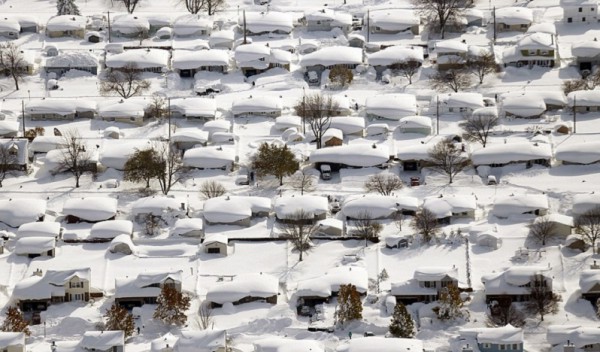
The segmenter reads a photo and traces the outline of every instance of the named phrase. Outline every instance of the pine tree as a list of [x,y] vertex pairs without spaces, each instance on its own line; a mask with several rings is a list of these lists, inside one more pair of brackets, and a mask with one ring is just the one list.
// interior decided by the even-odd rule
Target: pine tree
[[403,303],[399,302],[395,307],[389,327],[389,331],[394,337],[405,338],[413,338],[415,329],[414,322],[410,314]]
[[158,297],[157,302],[158,305],[154,313],[153,318],[159,320],[168,325],[174,324],[179,326],[184,325],[187,320],[185,312],[190,307],[190,297],[178,291],[170,285],[162,285],[161,293]]
[[343,325],[345,323],[352,320],[358,320],[362,319],[362,304],[359,292],[357,291],[356,286],[352,285],[341,285],[339,290],[338,297],[338,309],[336,313],[338,322]]
[[8,308],[5,319],[0,329],[1,331],[6,332],[24,332],[28,337],[31,333],[28,327],[28,323],[25,319],[23,315],[18,308],[13,306]]
[[443,320],[455,319],[462,316],[462,312],[463,302],[460,296],[460,290],[456,285],[450,284],[448,286],[440,290],[439,295],[438,302],[438,306],[433,308],[433,311],[437,314],[438,319]]
[[105,327],[108,330],[122,330],[126,337],[132,336],[135,328],[135,324],[134,319],[132,314],[128,312],[126,308],[122,307],[115,302],[106,312],[104,316],[107,320]]
[[259,148],[257,154],[254,155],[252,163],[252,167],[256,172],[258,177],[262,177],[266,175],[273,175],[277,177],[281,186],[283,183],[283,177],[292,175],[300,168],[293,152],[289,149],[287,145],[279,146],[273,143],[262,143]]
[[81,15],[78,6],[76,5],[74,0],[58,0],[57,3],[57,15]]

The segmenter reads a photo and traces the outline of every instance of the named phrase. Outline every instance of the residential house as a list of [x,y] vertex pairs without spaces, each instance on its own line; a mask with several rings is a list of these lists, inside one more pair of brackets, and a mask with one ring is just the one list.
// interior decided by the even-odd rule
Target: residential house
[[233,30],[220,30],[218,31],[214,31],[210,34],[209,41],[209,45],[211,49],[225,49],[232,50],[235,42],[235,34]]
[[231,170],[237,159],[236,150],[233,146],[220,145],[218,146],[211,146],[199,148],[194,148],[186,150],[183,156],[183,164],[188,167],[203,169],[212,169]]
[[47,237],[57,239],[59,239],[64,231],[59,222],[44,221],[46,222],[33,222],[22,224],[18,229],[16,235],[17,238],[32,237]]
[[363,54],[362,49],[342,46],[333,46],[329,47],[325,47],[313,52],[304,55],[300,58],[299,65],[304,68],[305,72],[315,72],[320,77],[322,73],[325,69],[330,69],[337,66],[345,67],[350,69],[354,69],[359,65],[363,63]]
[[171,29],[173,26],[173,19],[170,14],[164,13],[158,13],[154,14],[150,13],[148,14],[144,14],[149,24],[149,35],[155,35],[160,38],[158,34],[159,31],[166,28]]
[[280,99],[276,97],[262,96],[255,97],[251,96],[249,97],[251,98],[235,100],[232,105],[231,112],[234,117],[251,117],[255,116],[270,117],[276,117],[281,115],[282,109],[282,105]]
[[214,120],[217,113],[217,108],[215,99],[190,97],[186,98],[179,98],[171,99],[171,116],[174,118],[186,118],[190,120],[207,121]]
[[525,302],[530,299],[530,291],[532,283],[542,284],[552,291],[552,283],[551,268],[544,266],[537,266],[526,265],[522,266],[513,266],[501,272],[483,275],[481,279],[484,286],[486,304],[495,301],[500,303]]
[[459,331],[461,345],[463,349],[461,350],[467,350],[469,345],[476,346],[480,352],[488,352],[507,351],[524,352],[524,347],[523,349],[524,340],[523,329],[515,327],[509,324],[501,327],[479,328],[461,328]]
[[114,295],[115,303],[123,307],[130,309],[134,307],[139,307],[145,304],[156,304],[158,296],[159,296],[164,285],[175,289],[178,293],[182,291],[182,270],[178,271],[168,272],[140,273],[135,277],[119,278],[115,279],[115,293]]
[[107,220],[112,220],[116,217],[117,211],[117,199],[108,197],[82,197],[80,198],[69,198],[64,203],[62,212],[65,217],[67,223],[72,223],[85,222],[94,223]]
[[551,227],[550,230],[550,235],[558,237],[565,239],[572,234],[574,227],[574,217],[556,213],[546,214],[544,217],[536,217],[533,222],[533,226],[542,222],[548,222]]
[[545,143],[517,142],[509,142],[501,144],[492,144],[480,149],[474,150],[471,154],[471,160],[474,166],[484,165],[492,167],[502,167],[511,164],[516,164],[525,163],[526,167],[529,168],[536,164],[549,167],[553,155],[551,145]]
[[385,168],[387,163],[390,159],[390,153],[387,146],[378,146],[375,144],[370,145],[360,143],[358,144],[344,145],[331,148],[324,148],[313,151],[309,157],[309,161],[314,164],[318,168],[323,164],[329,164],[334,172],[342,168],[352,168],[375,167]]
[[463,68],[467,61],[469,49],[469,46],[464,41],[454,40],[444,40],[442,41],[435,42],[434,51],[437,57],[435,60],[439,71],[443,71],[453,69],[458,69]]
[[404,9],[383,9],[368,12],[364,22],[368,24],[368,29],[371,33],[388,34],[396,34],[409,31],[414,35],[418,35],[420,32],[420,16],[414,10]]
[[195,147],[206,146],[209,138],[209,134],[207,131],[199,130],[179,130],[172,134],[170,141],[175,148],[180,151],[185,151]]
[[402,133],[406,133],[421,134],[427,136],[432,134],[433,129],[432,118],[425,116],[407,116],[400,119],[398,129]]
[[430,102],[430,111],[439,111],[440,114],[457,113],[468,116],[472,114],[474,110],[485,107],[487,103],[480,93],[460,92],[455,93],[444,93],[433,96]]
[[597,312],[600,307],[598,305],[598,299],[600,299],[600,267],[595,260],[591,266],[590,264],[590,269],[583,270],[580,274],[579,282],[581,297],[591,303],[595,308]]
[[[443,30],[447,33],[452,32],[456,33],[465,32],[470,27],[482,27],[486,25],[485,16],[481,10],[470,7],[466,7],[461,13],[450,17],[446,23]],[[430,29],[436,32],[440,31],[438,26],[434,26]]]
[[24,171],[28,170],[29,164],[29,139],[0,139],[0,148],[5,148],[9,155],[2,161],[7,165],[1,165],[3,169],[16,170],[20,171]]
[[262,273],[257,274],[244,274],[231,277],[231,281],[227,281],[219,280],[220,282],[208,287],[205,300],[205,303],[210,304],[213,308],[222,306],[223,304],[230,303],[234,305],[258,301],[273,304],[277,304],[279,292],[279,281],[276,277]]
[[228,255],[228,237],[223,234],[208,234],[204,239],[202,243],[202,247],[205,253],[214,254],[221,254]]
[[[365,118],[358,116],[332,116],[331,119],[330,128],[338,129],[345,135],[363,137],[365,129]],[[344,109],[340,109],[339,112],[342,113]]]
[[529,214],[538,216],[542,216],[546,215],[549,208],[548,197],[544,194],[529,194],[521,193],[521,194],[499,197],[495,201],[492,210],[492,214],[501,219],[509,218],[511,216],[516,216],[525,214]]
[[321,137],[321,142],[324,147],[328,147],[339,146],[343,144],[344,136],[344,134],[342,130],[336,128],[330,127],[325,131]]
[[126,13],[113,16],[112,20],[112,24],[110,28],[112,36],[131,39],[138,39],[140,42],[144,39],[148,38],[150,30],[150,24],[147,19],[136,14],[132,14]]
[[175,336],[169,332],[151,341],[150,352],[173,352],[174,350],[173,346],[177,343],[179,336]]
[[26,352],[25,333],[19,332],[6,332],[2,331],[0,334],[0,350],[8,352]]
[[330,218],[326,218],[326,219],[318,221],[316,224],[316,231],[312,235],[313,238],[326,237],[332,237],[339,238],[344,236],[346,232],[345,222],[339,219]]
[[243,28],[245,28],[247,35],[259,35],[272,33],[273,34],[290,34],[294,27],[293,24],[292,13],[287,13],[274,11],[260,12],[251,12],[249,11],[244,13],[244,18],[240,19],[239,24],[244,23]]
[[186,14],[175,19],[173,26],[173,34],[177,37],[182,38],[186,38],[198,36],[203,36],[210,35],[213,29],[213,21],[209,18],[201,16],[197,14]]
[[104,221],[101,221],[93,224],[90,231],[89,240],[93,242],[104,242],[111,241],[118,236],[125,235],[131,237],[133,234],[133,223],[128,220],[108,220]]
[[76,99],[43,99],[30,101],[25,104],[25,113],[32,120],[73,120],[77,118],[88,118],[93,119],[98,111],[96,101],[78,98]]
[[268,217],[272,208],[271,199],[266,197],[248,196],[222,196],[208,199],[204,202],[203,213],[203,217],[207,225],[224,224],[229,225],[250,226],[252,219],[259,217]]
[[497,32],[506,32],[513,31],[526,32],[533,22],[533,12],[530,8],[524,7],[502,7],[495,10],[495,26]]
[[504,101],[509,98],[524,97],[535,102],[533,113],[529,112],[525,108],[529,106],[523,102],[514,101],[511,105],[509,113],[509,116],[518,117],[522,117],[535,116],[539,110],[538,106],[545,106],[545,112],[550,111],[560,110],[567,106],[567,97],[562,91],[550,90],[544,90],[540,91],[536,90],[534,91],[525,91],[521,92],[515,91],[502,94],[499,99],[502,103],[502,108],[506,109]]
[[[19,121],[4,120],[0,120],[0,138],[14,138],[18,136],[21,124]],[[2,114],[1,111],[0,114]]]
[[404,351],[402,352],[415,351],[424,351],[423,341],[421,340],[410,338],[386,338],[382,336],[372,336],[368,338],[356,338],[347,340],[347,342],[342,344],[335,350],[339,352],[372,352],[374,349],[381,352]]
[[44,273],[38,268],[32,276],[24,279],[17,283],[13,291],[13,297],[22,312],[34,312],[45,311],[49,305],[65,302],[88,302],[92,296],[100,294],[90,288],[91,272],[90,268],[80,268],[82,269],[62,270],[49,270]]
[[0,20],[0,36],[4,37],[8,39],[18,39],[21,31],[21,27],[18,21],[14,18],[2,17]]
[[404,117],[418,115],[418,107],[415,95],[399,93],[397,94],[384,94],[371,96],[366,99],[365,109],[368,118],[373,119],[380,119],[399,120]]
[[560,162],[564,165],[585,165],[594,164],[600,162],[600,142],[592,140],[587,141],[581,141],[574,143],[570,143],[566,142],[562,143],[556,147],[555,154],[556,160]]
[[59,16],[54,16],[49,19],[46,25],[46,34],[49,38],[68,37],[80,38],[83,39],[84,37],[87,19],[83,16],[71,15],[57,15]]
[[308,31],[330,31],[335,28],[338,28],[344,32],[348,32],[352,25],[352,15],[348,13],[327,9],[323,9],[306,13],[303,20]]
[[597,15],[598,13],[598,0],[560,0],[560,6],[563,10],[563,21],[567,23],[589,24],[593,24],[597,23],[598,19]]
[[419,207],[417,198],[407,196],[381,195],[357,195],[347,197],[343,202],[341,211],[346,220],[363,219],[371,219],[375,220],[382,219],[393,219],[401,215],[414,215]]
[[596,37],[592,40],[588,40],[571,44],[571,53],[574,58],[575,63],[581,73],[586,75],[592,73],[597,66],[600,62],[600,41],[599,43]]
[[522,67],[526,66],[531,69],[533,66],[548,67],[554,67],[558,58],[556,44],[553,34],[536,32],[527,34],[517,41],[515,45],[504,50],[502,59],[505,67],[508,66]]
[[397,45],[398,46],[390,46],[379,51],[368,55],[368,64],[374,68],[377,74],[376,79],[381,79],[385,70],[391,70],[393,74],[400,63],[414,63],[417,68],[421,66],[424,60],[423,49],[422,47],[414,46],[410,47]]
[[117,122],[133,124],[138,126],[143,125],[146,108],[150,105],[149,101],[138,99],[130,99],[124,100],[122,99],[116,102],[110,100],[101,102],[98,108],[98,117],[102,120],[112,122]]
[[55,255],[56,239],[53,237],[49,237],[46,236],[42,237],[28,237],[18,238],[15,243],[14,250],[14,254],[21,256],[26,256],[29,258],[34,258],[42,256],[54,257]]
[[123,352],[124,350],[125,341],[124,332],[120,330],[106,330],[102,331],[85,331],[79,345],[80,347],[86,351],[93,352]]
[[466,218],[475,219],[475,211],[477,208],[477,203],[474,195],[460,195],[444,196],[440,195],[435,197],[429,197],[425,198],[422,207],[433,213],[439,223],[445,224],[449,224],[453,219]]
[[520,96],[511,96],[505,97],[502,101],[502,108],[505,117],[510,118],[528,118],[526,119],[540,118],[542,114],[547,110],[546,105],[542,97],[538,95],[532,95],[528,96],[522,95]]
[[191,78],[198,72],[205,71],[212,72],[225,73],[229,70],[230,58],[228,52],[223,50],[211,49],[213,50],[176,50],[174,51],[171,65],[174,71],[182,78]]
[[254,347],[254,351],[283,352],[293,350],[305,351],[320,352],[326,352],[325,348],[322,342],[317,340],[305,339],[301,340],[297,339],[278,337],[268,338],[258,340],[253,342]]
[[82,71],[97,75],[98,69],[98,60],[96,56],[90,52],[86,51],[70,51],[68,52],[62,52],[58,55],[46,58],[44,65],[44,67],[46,74],[54,73],[56,77],[60,77],[70,70],[75,70]]
[[300,211],[302,211],[312,218],[308,219],[301,219],[305,222],[310,223],[315,223],[319,220],[325,219],[329,210],[329,206],[327,198],[325,197],[309,195],[294,195],[290,196],[285,196],[277,197],[274,202],[274,208],[276,220],[282,222],[288,222],[299,221],[293,217]]
[[600,327],[587,325],[561,324],[559,325],[551,325],[547,327],[546,340],[552,347],[552,349],[558,348],[561,350],[566,352],[575,350],[589,352],[596,352],[600,351]]
[[126,68],[130,65],[135,64],[137,70],[145,72],[162,73],[169,68],[170,54],[168,50],[156,49],[146,48],[148,49],[128,49],[121,53],[112,54],[107,56],[105,60],[105,64],[107,68],[117,70]]
[[38,16],[24,14],[19,14],[16,18],[19,23],[20,27],[20,33],[37,33],[39,30]]
[[17,199],[9,198],[0,199],[0,222],[1,222],[11,227],[16,228],[26,223],[44,220],[46,212],[46,201],[41,199],[15,198]]
[[124,140],[115,139],[103,144],[100,152],[99,161],[104,167],[124,171],[124,166],[128,159],[138,150],[144,150],[153,147],[162,148],[165,146],[162,142],[152,141],[146,139]]
[[187,212],[187,201],[182,198],[176,198],[164,196],[152,196],[140,198],[131,204],[131,214],[135,222],[140,223],[146,223],[150,217],[164,220],[168,217],[174,218],[183,217]]
[[573,202],[572,212],[575,217],[597,207],[600,207],[600,194],[596,194],[594,190],[592,192],[585,194],[577,194],[573,195],[573,199],[572,204]]
[[226,352],[232,350],[228,342],[228,336],[226,330],[216,330],[212,329],[201,331],[183,330],[173,346],[173,350],[179,352]]
[[440,291],[444,289],[450,285],[459,286],[458,273],[458,269],[454,266],[432,266],[430,267],[422,267],[415,270],[413,278],[405,282],[399,283],[392,283],[390,294],[395,297],[397,302],[401,302],[405,304],[411,304],[417,302],[432,302],[438,299]]
[[203,219],[199,218],[178,218],[170,231],[171,236],[180,236],[185,237],[200,238],[204,236],[204,223]]
[[580,90],[571,92],[567,95],[568,107],[574,110],[578,113],[596,112],[600,111],[600,91],[596,90]]

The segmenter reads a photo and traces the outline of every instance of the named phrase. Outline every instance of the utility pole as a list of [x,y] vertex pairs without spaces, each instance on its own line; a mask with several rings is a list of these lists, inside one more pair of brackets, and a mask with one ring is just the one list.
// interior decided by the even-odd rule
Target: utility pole
[[439,105],[440,107],[439,99],[439,95],[437,95],[436,98],[436,135],[439,135]]
[[243,12],[243,33],[244,35],[243,44],[247,44],[247,38],[246,21],[246,13],[244,9]]
[[169,96],[167,100],[168,102],[168,140],[170,143],[171,137],[171,99]]
[[305,96],[305,89],[303,86],[303,90],[302,107],[302,121],[303,133],[305,136],[306,132],[305,118],[306,113]]
[[497,35],[496,30],[496,11],[495,6],[494,6],[492,14],[493,18],[493,44],[496,44]]
[[367,12],[367,43],[370,42],[370,9],[368,9]]
[[107,11],[108,17],[107,15],[108,25],[108,43],[112,42],[111,41],[111,28],[110,15],[110,11]]
[[576,115],[577,113],[576,94],[574,94],[573,113],[573,132],[575,135],[576,131]]
[[23,137],[25,138],[26,131],[25,122],[25,113],[24,104],[24,100],[22,100],[22,121]]

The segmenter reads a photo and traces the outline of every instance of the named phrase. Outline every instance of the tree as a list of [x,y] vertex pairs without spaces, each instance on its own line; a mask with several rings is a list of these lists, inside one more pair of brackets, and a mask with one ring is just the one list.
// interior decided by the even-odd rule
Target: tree
[[555,235],[556,227],[556,223],[551,221],[547,216],[536,218],[534,222],[529,226],[531,236],[538,242],[545,246],[547,241]]
[[137,149],[136,150],[133,155],[131,155],[124,165],[124,173],[123,180],[131,182],[137,182],[144,181],[146,184],[146,188],[149,188],[151,180],[158,177],[162,169],[162,165],[160,164],[157,151],[153,148],[149,148],[141,150]]
[[576,233],[580,235],[587,244],[592,247],[594,254],[598,253],[596,242],[600,239],[600,206],[595,206],[597,207],[592,208],[576,217],[574,223]]
[[149,38],[149,28],[143,25],[138,25],[137,27],[136,25],[136,30],[137,36],[139,40],[139,45],[141,46],[144,40]]
[[76,5],[74,0],[58,0],[57,3],[57,15],[81,15],[81,14],[77,5]]
[[266,175],[272,175],[278,178],[280,185],[283,185],[283,177],[291,175],[299,169],[299,166],[292,151],[286,146],[288,145],[279,146],[273,143],[262,143],[253,158],[252,163],[252,167],[256,172],[258,177],[263,177]]
[[224,195],[227,191],[225,187],[219,182],[213,180],[209,180],[202,183],[199,191],[203,198],[207,199],[219,197]]
[[4,44],[0,44],[0,72],[3,72],[7,76],[12,77],[15,85],[15,89],[19,91],[19,82],[27,73],[27,64],[19,47],[12,42],[9,42]]
[[529,292],[529,300],[526,305],[528,311],[532,314],[539,314],[541,321],[544,321],[544,316],[548,314],[554,314],[558,312],[558,303],[561,297],[554,293],[551,288],[547,283],[546,278],[540,275],[536,275],[530,283]]
[[172,150],[171,146],[164,144],[157,146],[158,156],[158,161],[163,167],[157,178],[162,192],[164,195],[168,195],[172,187],[186,177],[189,169],[183,165],[183,162],[180,154]]
[[394,310],[389,327],[389,331],[392,336],[399,338],[413,338],[415,334],[415,325],[412,317],[403,303],[399,302],[395,306]]
[[378,239],[379,235],[383,229],[383,225],[380,223],[372,219],[371,213],[367,211],[364,211],[359,213],[354,221],[354,234],[361,239],[365,239],[365,248],[368,244],[368,240],[374,241]]
[[317,232],[317,226],[312,223],[313,215],[302,209],[290,215],[286,222],[282,225],[284,234],[283,237],[290,241],[294,249],[299,252],[299,261],[303,261],[303,254],[308,252],[312,246],[311,237]]
[[161,321],[167,325],[176,325],[181,326],[185,324],[187,320],[185,312],[190,306],[190,297],[180,292],[174,287],[171,285],[163,284],[160,294],[157,299],[157,307],[153,315],[153,318]]
[[404,61],[397,62],[391,65],[390,68],[394,74],[399,75],[405,78],[409,81],[409,84],[412,84],[412,80],[415,74],[417,73],[421,66],[421,62],[414,60],[408,60]]
[[120,0],[118,1],[122,2],[126,9],[129,14],[131,14],[135,11],[136,7],[140,1],[141,0]]
[[331,122],[331,118],[339,109],[339,104],[329,95],[325,96],[316,92],[315,94],[304,96],[302,100],[298,102],[294,108],[296,114],[308,122],[316,140],[317,149],[322,148],[322,138],[324,133],[329,129]]
[[24,333],[28,336],[32,335],[28,328],[29,324],[25,319],[23,315],[17,307],[11,306],[7,310],[4,322],[0,328],[0,331],[7,332],[20,332]]
[[387,196],[391,195],[395,191],[400,190],[403,186],[402,180],[397,176],[393,174],[376,174],[369,177],[365,183],[364,187],[367,192],[376,192],[382,195]]
[[141,94],[150,89],[150,81],[143,79],[142,74],[136,63],[129,63],[122,68],[116,69],[109,69],[106,73],[104,78],[101,82],[100,91],[101,95],[107,95],[116,94],[126,99]]
[[446,71],[437,71],[433,74],[428,77],[431,82],[431,86],[435,89],[440,91],[444,91],[449,89],[455,92],[471,87],[471,80],[468,71],[461,69],[450,69]]
[[329,73],[329,79],[332,84],[338,87],[344,88],[351,83],[353,79],[353,75],[352,70],[346,67],[337,65],[337,66],[332,67]]
[[116,303],[114,303],[110,308],[106,310],[104,317],[107,320],[105,326],[105,330],[122,330],[124,333],[126,338],[132,336],[135,328],[135,324],[133,315],[125,308],[121,306]]
[[0,145],[0,189],[3,185],[3,182],[8,175],[11,175],[14,170],[14,167],[17,161],[17,155],[10,144],[11,143],[6,143],[8,144]]
[[338,305],[336,313],[336,317],[338,322],[343,325],[347,322],[354,320],[358,320],[362,319],[362,308],[363,310],[361,299],[359,293],[354,285],[349,284],[347,285],[341,285],[339,289],[338,298]]
[[294,173],[290,178],[289,183],[292,188],[301,192],[301,195],[304,195],[304,192],[312,192],[315,188],[313,175],[312,175],[305,170],[299,170]]
[[145,112],[147,117],[151,118],[155,118],[159,119],[163,117],[168,113],[165,100],[164,98],[157,94],[153,94],[152,97],[151,102],[149,106]]
[[494,54],[490,52],[486,52],[485,54],[478,56],[470,58],[467,62],[467,66],[471,69],[472,74],[474,74],[479,80],[479,84],[482,84],[484,79],[486,75],[496,72],[497,66]]
[[210,16],[216,13],[216,12],[224,9],[226,4],[225,0],[181,0],[185,5],[187,10],[192,14],[198,14],[201,10],[206,10],[208,15]]
[[416,232],[421,235],[423,242],[429,243],[440,230],[440,226],[435,215],[429,210],[425,208],[419,210],[413,218],[411,225]]
[[211,303],[204,302],[200,304],[199,312],[200,325],[201,329],[205,330],[208,329],[213,322],[213,315],[212,308],[210,304]]
[[430,19],[431,23],[436,23],[442,39],[445,39],[445,27],[449,19],[454,18],[458,18],[464,9],[465,7],[465,0],[412,0],[414,6],[419,9],[422,14]]
[[511,302],[504,302],[500,303],[494,300],[488,307],[487,315],[486,320],[486,325],[490,327],[500,327],[505,326],[509,324],[515,327],[521,327],[525,325],[525,317],[523,313]]
[[495,127],[499,125],[500,121],[499,117],[495,115],[476,114],[466,119],[463,124],[463,128],[465,132],[463,137],[467,140],[481,143],[484,148],[486,147],[489,136]]
[[28,130],[24,133],[24,137],[28,139],[30,143],[31,142],[38,136],[42,136],[45,134],[45,130],[43,127],[37,126],[33,129],[30,129]]
[[439,293],[438,302],[438,306],[434,307],[433,309],[437,316],[441,320],[448,320],[457,318],[462,317],[463,313],[461,309],[463,306],[463,302],[460,296],[460,291],[458,287],[454,284],[450,284],[444,288],[440,289]]
[[578,79],[571,80],[567,80],[563,81],[562,87],[565,94],[569,94],[571,92],[581,90],[592,90],[596,88],[600,83],[600,70],[596,70],[596,71]]
[[65,147],[61,148],[60,169],[71,173],[75,177],[76,183],[75,187],[78,188],[80,185],[80,179],[84,172],[92,170],[91,153],[76,130],[70,130],[63,137]]
[[431,164],[431,168],[436,172],[447,175],[449,183],[451,184],[455,176],[469,166],[470,162],[469,158],[463,156],[463,151],[455,146],[451,141],[441,141],[434,146],[434,147],[428,154]]

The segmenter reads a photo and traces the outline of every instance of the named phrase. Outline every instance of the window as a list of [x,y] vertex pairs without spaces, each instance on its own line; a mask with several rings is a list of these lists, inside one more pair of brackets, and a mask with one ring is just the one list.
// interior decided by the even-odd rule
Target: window
[[520,27],[526,29],[528,28],[528,24],[521,24]]
[[82,294],[75,294],[73,295],[72,296],[74,301],[83,301],[84,299],[84,295]]
[[547,50],[542,50],[539,52],[541,53],[539,54],[544,56],[549,54],[549,51]]
[[582,7],[579,7],[578,10],[578,12],[582,12]]
[[570,16],[568,19],[567,17],[567,22],[570,23],[574,22],[573,21],[573,20]]
[[484,343],[483,346],[483,348],[487,349],[491,348],[491,344],[489,343]]
[[70,282],[70,288],[83,288],[83,282],[77,281],[75,282]]
[[512,349],[514,350],[518,350],[519,348],[519,344],[512,344]]
[[528,52],[529,55],[535,55],[537,54],[537,50],[533,49],[530,49]]
[[582,17],[582,22],[586,22],[586,17]]
[[499,350],[506,350],[506,345],[504,344],[499,344]]

